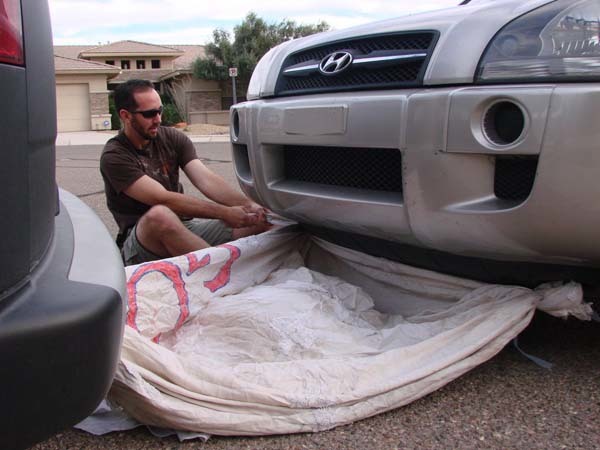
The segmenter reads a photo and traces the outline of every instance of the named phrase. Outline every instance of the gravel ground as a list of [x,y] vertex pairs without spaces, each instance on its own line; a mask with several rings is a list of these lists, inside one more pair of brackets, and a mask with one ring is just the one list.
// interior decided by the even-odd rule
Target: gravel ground
[[[538,313],[518,340],[523,350],[554,363],[552,370],[543,369],[527,359],[512,346],[508,346],[492,359],[437,391],[404,407],[326,432],[307,434],[260,437],[213,437],[204,443],[198,440],[180,443],[175,437],[159,439],[143,428],[96,437],[74,429],[65,431],[33,447],[37,450],[90,449],[259,449],[444,449],[452,448],[469,449],[600,449],[600,323],[562,320]],[[78,195],[99,213],[109,228],[114,226],[106,210],[97,168],[98,148],[70,148],[57,149],[57,177],[59,184]],[[199,156],[216,171],[230,181],[234,180],[228,152],[224,147],[197,145]]]

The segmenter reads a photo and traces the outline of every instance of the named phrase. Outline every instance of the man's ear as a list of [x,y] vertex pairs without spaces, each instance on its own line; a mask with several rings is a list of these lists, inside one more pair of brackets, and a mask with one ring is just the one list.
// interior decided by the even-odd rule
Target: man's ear
[[125,109],[120,109],[119,112],[119,116],[122,122],[124,123],[131,118],[131,113]]

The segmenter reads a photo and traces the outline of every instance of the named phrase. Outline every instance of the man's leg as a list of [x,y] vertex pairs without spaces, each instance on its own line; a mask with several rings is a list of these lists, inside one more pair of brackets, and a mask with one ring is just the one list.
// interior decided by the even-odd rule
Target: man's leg
[[210,247],[208,243],[185,227],[175,213],[165,206],[158,205],[151,208],[138,222],[136,226],[136,236],[141,245],[149,251],[162,258],[180,255],[204,248]]
[[223,222],[215,219],[192,219],[183,223],[188,229],[201,238],[211,246],[216,246],[244,237],[261,233],[270,229],[273,225],[267,224],[256,225],[249,227],[232,229]]

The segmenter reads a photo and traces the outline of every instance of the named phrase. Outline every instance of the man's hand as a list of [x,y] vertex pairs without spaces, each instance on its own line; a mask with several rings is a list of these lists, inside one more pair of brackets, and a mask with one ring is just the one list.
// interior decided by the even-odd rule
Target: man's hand
[[265,216],[263,212],[262,217],[259,213],[247,211],[244,207],[238,206],[234,206],[232,207],[228,207],[227,213],[223,220],[226,224],[232,228],[242,228],[252,226],[261,223],[265,222]]
[[266,222],[267,220],[266,215],[269,211],[260,205],[250,200],[241,207],[249,214],[254,214],[258,215],[259,219],[259,223]]

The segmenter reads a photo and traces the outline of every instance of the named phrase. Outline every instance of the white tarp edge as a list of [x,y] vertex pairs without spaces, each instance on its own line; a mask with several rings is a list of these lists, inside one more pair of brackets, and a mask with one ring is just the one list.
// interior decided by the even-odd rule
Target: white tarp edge
[[542,286],[534,291],[523,287],[491,285],[426,271],[348,250],[300,233],[289,227],[183,256],[127,268],[129,303],[122,355],[110,396],[130,415],[146,425],[220,435],[259,435],[326,430],[405,405],[435,390],[495,355],[528,325],[537,307],[561,318],[571,314],[588,321],[592,312],[590,306],[583,303],[581,287],[575,283]]

